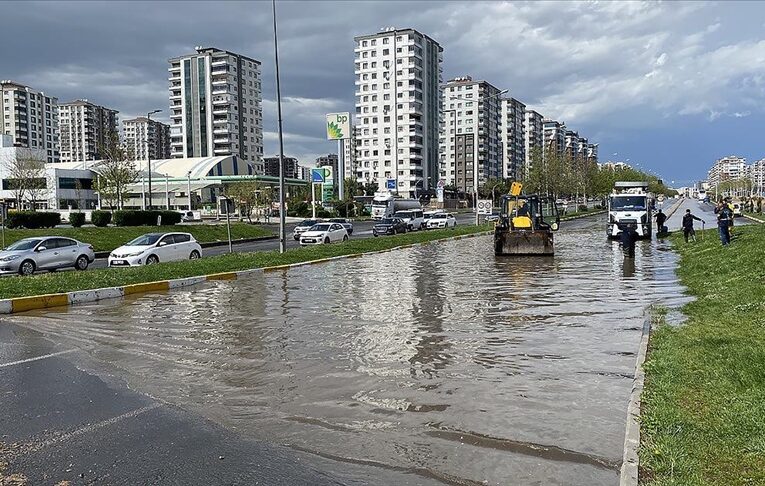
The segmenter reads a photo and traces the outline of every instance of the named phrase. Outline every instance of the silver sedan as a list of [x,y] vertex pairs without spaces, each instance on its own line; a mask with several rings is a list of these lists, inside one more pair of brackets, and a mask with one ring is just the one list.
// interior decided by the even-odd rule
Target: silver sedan
[[39,270],[55,271],[64,268],[74,268],[78,270],[86,270],[95,259],[94,249],[91,245],[69,238],[54,236],[42,237],[27,238],[17,241],[0,252],[0,274],[6,274],[17,273],[23,275],[30,275]]

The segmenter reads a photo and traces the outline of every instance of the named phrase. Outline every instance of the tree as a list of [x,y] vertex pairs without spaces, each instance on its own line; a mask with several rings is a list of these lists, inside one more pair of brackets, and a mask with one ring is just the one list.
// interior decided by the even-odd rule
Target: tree
[[240,214],[245,213],[250,224],[252,222],[251,215],[258,202],[258,193],[261,189],[261,185],[254,181],[243,181],[225,185],[225,193],[233,200],[240,210]]
[[100,150],[103,155],[103,160],[96,169],[99,175],[97,182],[97,189],[101,195],[102,200],[110,201],[110,206],[122,209],[124,201],[124,195],[128,185],[136,181],[139,173],[133,160],[133,154],[120,144],[116,133],[110,133],[106,139]]
[[377,184],[373,183],[366,183],[364,184],[363,185],[363,191],[365,196],[373,196],[377,190],[378,186]]
[[21,209],[25,198],[31,210],[35,211],[35,204],[46,190],[47,184],[45,167],[46,157],[44,152],[36,149],[19,148],[3,162],[8,174],[7,180],[16,201],[17,208]]

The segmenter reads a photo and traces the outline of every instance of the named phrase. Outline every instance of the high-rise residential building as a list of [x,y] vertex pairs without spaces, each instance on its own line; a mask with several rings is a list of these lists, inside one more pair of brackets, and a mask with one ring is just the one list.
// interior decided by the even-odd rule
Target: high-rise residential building
[[535,148],[541,150],[544,144],[543,125],[543,116],[534,110],[526,110],[524,117],[524,136],[525,158],[525,164],[523,177],[524,179],[528,177],[532,162],[532,157]]
[[596,164],[598,161],[598,144],[596,143],[588,143],[587,148],[587,158],[591,161],[595,162]]
[[123,121],[124,137],[125,146],[132,157],[138,160],[145,160],[149,157],[154,160],[171,158],[170,139],[170,129],[169,125],[144,117],[139,117]]
[[58,105],[57,98],[49,96],[42,92],[38,92],[27,86],[11,81],[0,81],[0,112],[3,116],[1,128],[3,133],[12,136],[14,146],[39,150],[44,153],[49,163],[60,162],[59,146]]
[[501,177],[505,179],[522,180],[526,177],[526,172],[525,109],[527,105],[513,98],[507,98],[502,100],[502,150],[503,152]]
[[[448,185],[454,185],[460,191],[473,193],[474,187],[474,176],[477,170],[479,186],[483,185],[487,179],[501,177],[502,171],[502,152],[500,126],[501,118],[501,109],[500,90],[486,81],[474,81],[469,75],[449,80],[443,90],[442,124],[440,142],[440,177]],[[473,165],[477,159],[477,166]]]
[[398,194],[413,197],[423,188],[435,187],[439,173],[438,143],[439,137],[440,86],[442,78],[442,48],[435,40],[415,30],[389,28],[375,34],[355,37],[355,52],[357,147],[357,164],[362,180],[380,184],[387,179],[394,179]]
[[81,99],[59,104],[58,109],[60,139],[60,162],[71,162],[97,160],[103,158],[103,147],[108,144],[110,137],[117,138],[117,117],[118,111],[94,104],[85,99]]
[[[283,158],[284,162],[284,177],[294,179],[302,179],[302,173],[297,158],[284,156]],[[272,157],[267,157],[263,159],[263,164],[264,168],[263,175],[274,177],[279,177],[279,156],[274,156]]]
[[562,155],[565,149],[565,137],[566,129],[565,125],[555,120],[545,119],[543,122],[543,152],[544,156],[552,152]]
[[360,181],[362,177],[357,170],[356,148],[357,138],[357,129],[356,125],[352,125],[351,128],[350,138],[343,141],[343,150],[344,154],[343,163],[345,173],[344,178],[354,178]]
[[707,181],[711,187],[717,186],[720,183],[729,180],[733,180],[741,178],[745,175],[746,167],[746,159],[732,155],[717,160],[708,173],[708,177]]
[[754,186],[754,193],[762,197],[765,192],[765,159],[760,159],[752,164],[750,172],[750,176]]
[[329,154],[325,156],[321,156],[316,159],[316,167],[332,167],[332,182],[335,187],[338,183],[338,179],[339,175],[338,170],[338,166],[339,162],[337,154]]
[[169,80],[171,132],[171,157],[178,158],[205,157],[235,155],[235,163],[249,163],[261,171],[263,150],[260,61],[216,48],[196,47],[196,53],[169,60]]
[[577,157],[580,151],[580,144],[579,142],[580,138],[577,132],[570,130],[565,130],[565,153],[573,159]]

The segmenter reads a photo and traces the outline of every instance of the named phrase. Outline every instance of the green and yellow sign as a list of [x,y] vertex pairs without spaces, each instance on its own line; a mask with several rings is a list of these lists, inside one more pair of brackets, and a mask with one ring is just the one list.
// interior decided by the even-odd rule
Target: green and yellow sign
[[351,126],[351,120],[350,113],[346,112],[344,113],[331,113],[326,115],[326,122],[327,140],[338,140],[350,138]]

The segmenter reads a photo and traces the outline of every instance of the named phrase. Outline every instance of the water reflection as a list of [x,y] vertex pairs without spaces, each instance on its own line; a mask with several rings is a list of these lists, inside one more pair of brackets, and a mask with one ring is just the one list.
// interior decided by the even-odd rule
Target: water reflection
[[671,269],[673,254],[651,243],[640,244],[629,268],[617,244],[604,240],[600,225],[593,222],[559,233],[556,258],[494,258],[490,237],[461,240],[281,272],[259,274],[234,282],[216,282],[188,290],[80,307],[34,319],[26,315],[13,318],[82,348],[136,389],[199,412],[246,435],[275,441],[338,459],[376,464],[455,484],[617,484],[626,409],[645,307],[658,299],[672,306],[684,302]]

